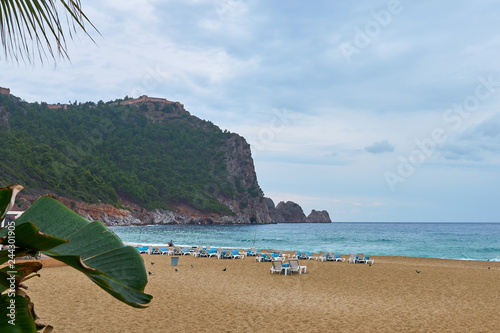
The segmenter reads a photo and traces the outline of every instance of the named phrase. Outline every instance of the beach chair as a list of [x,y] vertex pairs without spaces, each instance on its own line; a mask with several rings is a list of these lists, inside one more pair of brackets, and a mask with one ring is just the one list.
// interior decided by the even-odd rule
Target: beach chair
[[365,264],[367,263],[365,258],[364,254],[358,254],[356,258],[356,263],[365,263]]
[[323,251],[321,251],[320,253],[320,257],[319,255],[318,259],[323,262],[324,261],[327,259],[326,253]]
[[239,250],[240,249],[235,249],[232,251],[233,255],[238,255],[239,260],[240,259],[243,259],[245,257],[246,253],[242,251],[241,253]]
[[174,255],[190,255],[191,253],[191,249],[180,248],[178,247],[174,247],[173,249]]
[[271,251],[271,255],[276,258],[282,258],[282,260],[284,260],[290,256],[289,254],[285,254],[283,251],[273,251],[275,250]]
[[345,260],[345,258],[342,258],[340,254],[336,255],[335,256],[335,261],[339,261],[344,262]]
[[278,272],[280,275],[283,270],[283,262],[280,260],[272,260],[272,267],[270,269],[270,273],[272,274],[276,272]]
[[271,256],[271,260],[281,260],[283,262],[285,259],[285,257],[279,257],[281,256],[277,253],[269,253],[265,255]]
[[298,256],[298,252],[299,251],[295,250],[294,251],[292,254],[292,258],[297,258]]
[[301,253],[303,254],[302,255],[304,259],[309,260],[318,260],[318,257],[316,256],[312,256],[310,252],[306,251],[305,251]]
[[279,251],[279,256],[283,258],[289,258],[290,256],[291,255],[283,252],[284,251]]
[[370,264],[370,265],[373,264],[374,260],[372,258],[370,261],[370,257],[363,254],[358,254],[357,258],[357,262],[361,263]]
[[296,259],[307,259],[304,252],[297,251],[296,255],[295,256]]
[[288,260],[290,266],[289,271],[293,273],[293,272],[297,272],[300,274],[302,274],[302,272],[306,273],[307,271],[307,266],[300,266],[299,261],[300,260],[292,258]]
[[234,250],[222,250],[223,258],[227,258],[234,259],[239,258],[241,259],[245,256],[240,255],[238,249],[234,249]]
[[223,259],[228,259],[233,258],[233,257],[232,253],[228,250],[224,249],[225,250],[221,250],[220,254],[220,258]]
[[262,253],[259,251],[257,251],[257,256],[255,257],[255,261],[261,262],[270,261],[268,262],[272,261],[272,256],[266,253]]
[[136,248],[139,252],[141,254],[148,254],[148,256],[151,252],[151,251],[148,246],[136,246]]
[[354,253],[350,253],[349,256],[348,262],[351,263],[356,263],[356,255]]
[[261,261],[267,262],[271,262],[273,259],[273,258],[270,254],[266,253],[262,253],[261,256],[262,257]]
[[334,261],[336,262],[341,261],[345,261],[345,258],[342,258],[341,255],[336,255],[332,252],[328,252],[327,255],[326,260],[329,261]]
[[247,256],[257,256],[257,252],[255,248],[253,246],[251,249],[247,250]]
[[190,254],[195,257],[197,257],[201,255],[201,247],[198,246],[198,247],[193,250],[195,251],[191,251]]
[[213,256],[218,257],[218,254],[216,249],[210,249],[204,250],[206,249],[201,249],[200,252],[200,256],[205,257],[211,257]]
[[158,248],[158,252],[159,250],[160,254],[165,255],[165,254],[168,255],[173,255],[174,251],[172,249],[166,248],[160,247],[162,248]]

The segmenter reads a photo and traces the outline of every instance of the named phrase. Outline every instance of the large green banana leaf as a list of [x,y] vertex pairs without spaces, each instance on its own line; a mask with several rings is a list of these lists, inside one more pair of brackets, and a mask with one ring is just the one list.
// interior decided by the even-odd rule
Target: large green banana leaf
[[36,332],[37,330],[35,323],[29,311],[29,299],[19,295],[15,295],[14,297],[10,297],[6,294],[0,295],[0,327],[2,333],[23,333]]
[[[144,289],[147,283],[147,276],[143,260],[135,248],[124,246],[121,240],[100,221],[91,222],[73,212],[57,200],[51,197],[46,196],[39,199],[15,221],[16,229],[16,239],[23,248],[36,249],[47,255],[63,262],[86,274],[89,278],[114,297],[134,307],[144,307],[151,301],[152,296],[144,293]],[[46,248],[48,243],[56,244],[58,239],[68,242],[49,249]],[[23,226],[28,222],[32,222],[39,231],[34,231],[32,227]],[[0,233],[0,237],[7,235],[4,228]]]

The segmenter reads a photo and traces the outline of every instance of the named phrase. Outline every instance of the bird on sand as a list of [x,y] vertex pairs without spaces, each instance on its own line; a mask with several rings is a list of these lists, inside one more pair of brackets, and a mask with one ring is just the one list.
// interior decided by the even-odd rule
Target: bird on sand
[[416,273],[419,274],[420,274],[421,271],[417,270],[416,269]]
[[224,268],[223,271],[226,271],[227,269],[228,268]]
[[149,270],[148,273],[149,275],[153,275],[152,274]]
[[176,272],[179,270],[175,269]]
[[151,262],[151,265],[154,265],[154,262]]
[[192,263],[191,265],[192,269],[194,266]]

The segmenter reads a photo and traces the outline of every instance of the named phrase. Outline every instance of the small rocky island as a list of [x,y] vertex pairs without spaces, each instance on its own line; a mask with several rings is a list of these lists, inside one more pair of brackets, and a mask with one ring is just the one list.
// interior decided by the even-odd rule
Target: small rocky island
[[275,206],[273,200],[269,198],[265,198],[268,209],[272,220],[277,223],[330,223],[332,222],[329,215],[327,211],[318,211],[313,209],[308,216],[305,215],[300,205],[296,203],[291,201],[283,202],[284,201],[279,202],[277,206]]

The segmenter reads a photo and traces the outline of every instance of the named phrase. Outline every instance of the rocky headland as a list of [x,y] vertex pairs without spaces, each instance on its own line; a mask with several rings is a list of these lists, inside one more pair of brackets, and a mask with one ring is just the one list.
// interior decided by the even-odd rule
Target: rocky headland
[[[105,103],[65,104],[50,105],[24,102],[4,89],[0,95],[0,126],[21,147],[28,147],[32,154],[18,155],[19,149],[12,149],[10,163],[3,168],[12,172],[3,174],[2,186],[18,183],[26,187],[18,196],[16,209],[24,210],[42,195],[54,196],[74,211],[90,220],[100,220],[108,226],[171,224],[263,224],[289,222],[331,222],[328,212],[313,210],[307,217],[298,204],[290,201],[278,203],[276,207],[271,199],[265,197],[258,183],[249,143],[240,135],[221,130],[210,122],[191,115],[181,103],[145,96]],[[99,124],[104,124],[87,139],[91,144],[92,154],[75,155],[75,150],[67,147],[81,147],[82,140],[73,142],[71,134],[64,136],[67,141],[62,145],[57,141],[52,145],[50,136],[27,138],[15,134],[34,132],[25,130],[34,124],[25,120],[43,115],[44,119],[59,119],[61,111],[68,119],[67,123],[47,125],[42,121],[36,121],[38,134],[50,131],[74,131],[72,117],[78,118],[82,126],[92,126],[83,115],[90,113]],[[165,160],[172,164],[164,176],[154,164],[148,168],[149,161],[141,158],[144,150],[134,150],[136,146],[129,141],[135,137],[122,138],[120,133],[133,133],[141,129],[136,126],[148,126],[157,134],[150,136],[145,131],[141,139],[147,144],[165,147],[164,154],[168,154],[170,149],[178,149],[175,156]],[[212,152],[201,162],[199,155],[186,155],[176,146],[167,146],[170,133],[180,127],[190,147]],[[159,203],[165,197],[163,207],[155,208],[147,199],[151,192],[156,195]],[[91,156],[102,156],[94,162],[106,161],[101,167],[88,170]],[[125,155],[116,150],[106,150],[110,143],[128,151]],[[201,165],[191,174],[186,174],[186,167],[195,164]],[[19,172],[27,162],[32,167],[28,172]],[[148,173],[156,172],[154,182],[148,181]],[[134,173],[124,175],[124,168],[135,168]],[[140,179],[140,186],[128,184],[129,180],[137,181],[136,176]],[[115,165],[112,173],[107,168],[106,163]],[[44,151],[43,159],[35,155],[37,151]],[[176,176],[180,183],[171,183],[172,175]],[[205,172],[205,178],[194,178],[201,172]],[[179,196],[164,195],[176,190]],[[39,147],[32,144],[37,141],[44,141]],[[141,186],[146,186],[148,190],[141,193]],[[190,129],[190,138],[184,129]],[[13,164],[12,160],[19,161],[19,165]],[[119,164],[125,158],[127,162]]]

